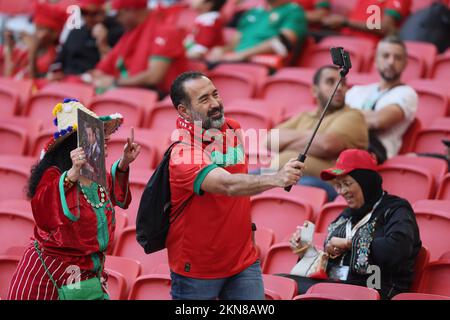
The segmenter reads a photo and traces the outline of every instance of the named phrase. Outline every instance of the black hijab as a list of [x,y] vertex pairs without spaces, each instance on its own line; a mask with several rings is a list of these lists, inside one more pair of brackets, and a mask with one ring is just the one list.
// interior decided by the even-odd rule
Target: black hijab
[[349,212],[352,220],[352,224],[356,223],[363,218],[366,214],[372,210],[376,202],[380,199],[383,194],[382,183],[382,179],[380,175],[375,171],[370,170],[366,169],[356,169],[348,173],[359,185],[361,187],[364,198],[364,204],[359,208],[355,209],[349,208]]

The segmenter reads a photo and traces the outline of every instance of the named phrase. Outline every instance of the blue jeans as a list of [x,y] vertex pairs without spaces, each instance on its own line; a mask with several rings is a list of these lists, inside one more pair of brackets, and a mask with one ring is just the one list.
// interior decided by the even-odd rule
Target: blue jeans
[[260,264],[259,260],[243,271],[231,277],[215,279],[198,279],[186,277],[175,273],[171,271],[171,277],[172,281],[171,290],[172,300],[214,300],[218,299],[225,300],[264,300],[265,296]]

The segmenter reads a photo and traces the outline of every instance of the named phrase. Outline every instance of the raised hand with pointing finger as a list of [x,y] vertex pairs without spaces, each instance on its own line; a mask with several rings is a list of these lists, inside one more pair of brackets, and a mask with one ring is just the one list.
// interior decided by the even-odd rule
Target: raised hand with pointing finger
[[130,137],[127,138],[127,143],[125,144],[123,153],[122,157],[118,166],[121,171],[126,171],[128,168],[129,164],[133,162],[136,159],[140,152],[141,146],[138,144],[134,142],[134,128],[132,127],[130,131]]

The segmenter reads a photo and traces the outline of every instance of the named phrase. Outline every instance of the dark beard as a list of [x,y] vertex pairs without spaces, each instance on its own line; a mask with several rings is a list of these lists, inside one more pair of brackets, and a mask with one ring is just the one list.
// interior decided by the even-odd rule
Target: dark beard
[[386,76],[384,72],[379,72],[380,76],[382,77],[384,81],[389,82],[395,82],[399,80],[401,76],[401,74],[395,74],[394,76],[390,77]]

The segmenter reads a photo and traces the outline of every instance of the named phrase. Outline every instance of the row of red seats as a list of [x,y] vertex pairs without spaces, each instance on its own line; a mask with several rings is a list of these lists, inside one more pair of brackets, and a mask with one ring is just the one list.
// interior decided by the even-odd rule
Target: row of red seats
[[[137,260],[121,257],[107,256],[105,268],[108,274],[108,292],[111,300],[171,300],[170,291],[171,279],[167,269],[163,270],[156,270],[158,273],[143,274],[141,264]],[[291,279],[270,274],[263,274],[264,291],[266,300],[379,300],[381,295],[374,289],[344,284],[320,283],[313,286],[303,295],[297,296],[297,283]],[[415,268],[423,267],[414,285],[418,284],[417,288],[413,288],[414,292],[401,294],[392,299],[396,300],[450,300],[450,291],[448,285],[450,277],[450,260],[445,259],[432,263],[427,263],[427,252],[424,247]],[[9,282],[15,269],[18,264],[20,257],[16,256],[0,256],[0,299],[6,299]],[[291,256],[297,257],[290,252]],[[294,263],[294,259],[289,259]]]
[[[319,246],[323,244],[328,226],[346,206],[345,202],[339,197],[335,202],[325,204],[325,195],[323,190],[310,187],[295,186],[290,193],[271,191],[252,198],[252,220],[258,227],[255,237],[258,245],[262,262],[264,263],[269,248],[275,243],[287,241],[297,225],[302,225],[305,220],[313,221],[316,225],[315,243]],[[450,229],[450,200],[420,200],[414,203],[414,208],[423,242],[430,250],[432,261],[438,259],[442,254],[450,249],[448,236]],[[7,200],[0,203],[0,211],[2,242],[0,249],[0,254],[9,254],[22,250],[27,244],[29,237],[33,234],[34,223],[29,202],[25,200]],[[132,206],[127,210],[116,209],[116,236],[112,249],[108,252],[116,255],[125,256],[144,261],[145,271],[150,272],[159,264],[145,257],[142,249],[135,241],[135,226],[136,212],[139,204],[140,194],[133,193],[134,200]],[[158,257],[163,255],[163,261],[167,260],[165,250],[152,257],[159,261]]]

